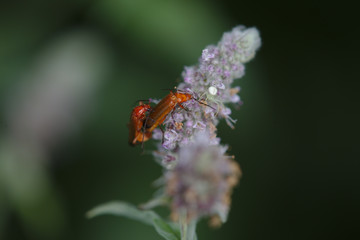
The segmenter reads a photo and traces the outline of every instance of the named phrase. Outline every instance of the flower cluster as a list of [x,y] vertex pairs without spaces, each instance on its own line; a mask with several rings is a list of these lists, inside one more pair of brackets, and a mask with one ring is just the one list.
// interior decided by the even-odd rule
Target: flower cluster
[[217,46],[211,45],[204,49],[198,65],[186,67],[182,74],[185,83],[180,86],[183,88],[190,88],[192,91],[204,94],[208,100],[216,104],[220,105],[219,108],[222,108],[221,116],[227,116],[231,113],[222,104],[230,102],[235,103],[240,103],[240,98],[237,94],[241,88],[231,88],[231,85],[235,79],[240,78],[244,75],[245,69],[243,63],[245,63],[252,59],[255,55],[256,50],[260,47],[261,42],[257,28],[251,28],[247,29],[243,26],[239,26],[234,28],[231,32],[224,33],[223,37]]
[[[235,122],[230,116],[232,110],[224,105],[228,103],[241,104],[239,95],[240,87],[231,86],[234,80],[243,76],[245,69],[244,64],[253,58],[261,43],[259,32],[255,27],[247,29],[243,26],[237,26],[230,32],[225,33],[217,45],[210,45],[204,49],[197,65],[186,67],[182,74],[184,82],[179,85],[178,89],[192,95],[195,99],[190,100],[182,104],[189,110],[177,109],[164,121],[165,131],[163,144],[158,143],[158,149],[154,154],[157,159],[166,169],[164,186],[166,196],[170,198],[172,212],[175,217],[186,209],[188,219],[197,219],[203,216],[217,216],[220,222],[225,222],[229,208],[231,191],[237,182],[240,174],[240,168],[234,160],[225,154],[227,147],[220,145],[220,139],[216,136],[217,125],[220,119],[224,119],[231,128]],[[162,133],[155,128],[153,138],[158,140],[162,139]]]
[[[171,207],[173,211],[173,218],[177,219],[178,212],[186,212],[187,218],[190,219],[198,218],[205,215],[211,215],[219,217],[222,223],[226,221],[231,199],[230,196],[233,187],[237,184],[240,173],[240,169],[238,165],[231,157],[225,155],[226,147],[212,144],[205,131],[194,135],[194,144],[190,144],[180,149],[178,155],[180,160],[172,171],[166,172],[166,194],[172,198]],[[213,221],[213,225],[218,225],[218,222]]]
[[[162,152],[176,151],[176,147],[181,147],[193,142],[193,137],[196,132],[201,131],[207,131],[212,139],[212,144],[219,144],[220,140],[216,136],[216,126],[221,118],[224,118],[230,127],[233,127],[234,120],[230,117],[231,109],[225,106],[226,103],[242,104],[238,94],[240,87],[232,87],[231,85],[236,78],[241,78],[244,74],[245,68],[243,64],[253,58],[256,51],[261,45],[259,34],[256,28],[251,28],[247,29],[243,26],[239,26],[234,28],[231,32],[226,32],[217,46],[211,45],[204,49],[198,65],[186,67],[182,74],[184,82],[179,85],[178,89],[184,90],[203,102],[206,102],[209,106],[203,105],[193,99],[183,104],[190,110],[186,112],[181,109],[168,117],[164,123],[166,130],[164,137],[165,141],[159,149]],[[154,131],[154,138],[159,140],[163,137],[159,129]]]

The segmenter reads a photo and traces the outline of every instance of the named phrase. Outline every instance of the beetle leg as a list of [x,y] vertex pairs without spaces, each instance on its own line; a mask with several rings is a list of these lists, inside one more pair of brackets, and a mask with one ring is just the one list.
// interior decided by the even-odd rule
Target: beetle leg
[[186,111],[188,112],[191,111],[180,103],[177,104],[177,105]]
[[[144,149],[144,141],[146,129],[147,119],[148,121],[149,117],[150,116],[146,117],[145,121],[142,127],[142,135],[143,133],[142,140],[142,149]],[[152,110],[151,108],[150,113]]]
[[164,142],[164,132],[165,132],[161,125],[159,127],[162,132],[162,145]]

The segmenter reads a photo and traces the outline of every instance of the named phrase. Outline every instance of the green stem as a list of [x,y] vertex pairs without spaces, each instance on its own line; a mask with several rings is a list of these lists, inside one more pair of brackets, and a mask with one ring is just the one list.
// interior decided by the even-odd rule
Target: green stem
[[191,220],[189,223],[187,218],[186,209],[179,214],[179,220],[181,236],[181,240],[195,240],[197,239],[196,232],[196,227],[197,221],[195,220]]
[[186,210],[185,210],[181,212],[179,216],[179,220],[181,236],[181,240],[187,240],[187,223]]

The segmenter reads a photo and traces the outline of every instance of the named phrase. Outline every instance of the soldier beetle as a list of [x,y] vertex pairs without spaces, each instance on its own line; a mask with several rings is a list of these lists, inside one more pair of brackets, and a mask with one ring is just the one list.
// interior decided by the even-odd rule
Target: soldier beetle
[[200,103],[209,107],[212,108],[212,107],[194,98],[192,94],[183,92],[176,91],[174,94],[174,92],[170,90],[170,93],[166,96],[150,111],[149,115],[146,119],[144,125],[145,134],[146,133],[150,133],[158,126],[163,123],[169,113],[171,113],[177,105],[183,109],[188,110],[181,104],[192,99],[193,99]]
[[169,113],[177,106],[181,107],[181,108],[185,109],[182,105],[181,103],[185,102],[191,99],[192,95],[188,93],[181,93],[177,92],[173,93],[171,90],[170,93],[161,100],[151,111],[149,115],[146,119],[144,124],[145,126],[145,132],[151,132],[158,126],[163,123]]
[[152,133],[149,131],[144,132],[142,131],[143,127],[143,124],[146,117],[146,113],[150,111],[151,111],[151,106],[147,104],[142,104],[144,103],[140,102],[139,105],[134,108],[132,112],[130,117],[130,121],[128,125],[129,129],[129,143],[132,147],[133,146],[138,142],[143,142],[151,138]]
[[[151,138],[153,130],[157,127],[162,124],[168,115],[170,113],[178,106],[183,109],[188,110],[181,104],[193,99],[201,104],[205,105],[213,109],[214,108],[194,98],[192,94],[178,91],[174,92],[170,89],[170,93],[166,96],[152,109],[150,105],[140,102],[139,106],[135,107],[132,112],[130,119],[130,123],[128,124],[129,130],[129,144],[133,146],[138,142],[144,142]],[[145,115],[149,112],[148,116]],[[164,132],[161,127],[162,132]]]

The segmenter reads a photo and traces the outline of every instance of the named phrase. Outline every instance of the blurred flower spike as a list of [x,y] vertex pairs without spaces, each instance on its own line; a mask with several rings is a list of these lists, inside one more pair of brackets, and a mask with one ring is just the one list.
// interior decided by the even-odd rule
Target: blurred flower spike
[[[192,94],[198,101],[193,99],[183,104],[189,111],[178,109],[164,123],[165,127],[164,142],[158,145],[158,150],[153,154],[168,171],[165,172],[165,196],[170,199],[173,219],[179,219],[180,215],[185,213],[186,222],[196,221],[204,216],[211,216],[211,225],[217,226],[226,221],[230,206],[232,189],[237,183],[240,176],[240,167],[230,156],[226,155],[227,147],[220,145],[220,138],[216,136],[217,125],[220,119],[224,118],[229,126],[233,128],[234,121],[230,116],[232,110],[224,105],[228,103],[241,104],[238,94],[240,87],[231,86],[234,80],[243,76],[245,71],[244,64],[253,58],[261,43],[259,32],[255,27],[247,29],[243,26],[237,26],[230,32],[226,32],[218,44],[209,46],[204,49],[197,65],[185,68],[182,74],[184,82],[179,85],[178,89]],[[160,134],[154,134],[155,138],[159,140]],[[199,103],[200,100],[209,106]]]

